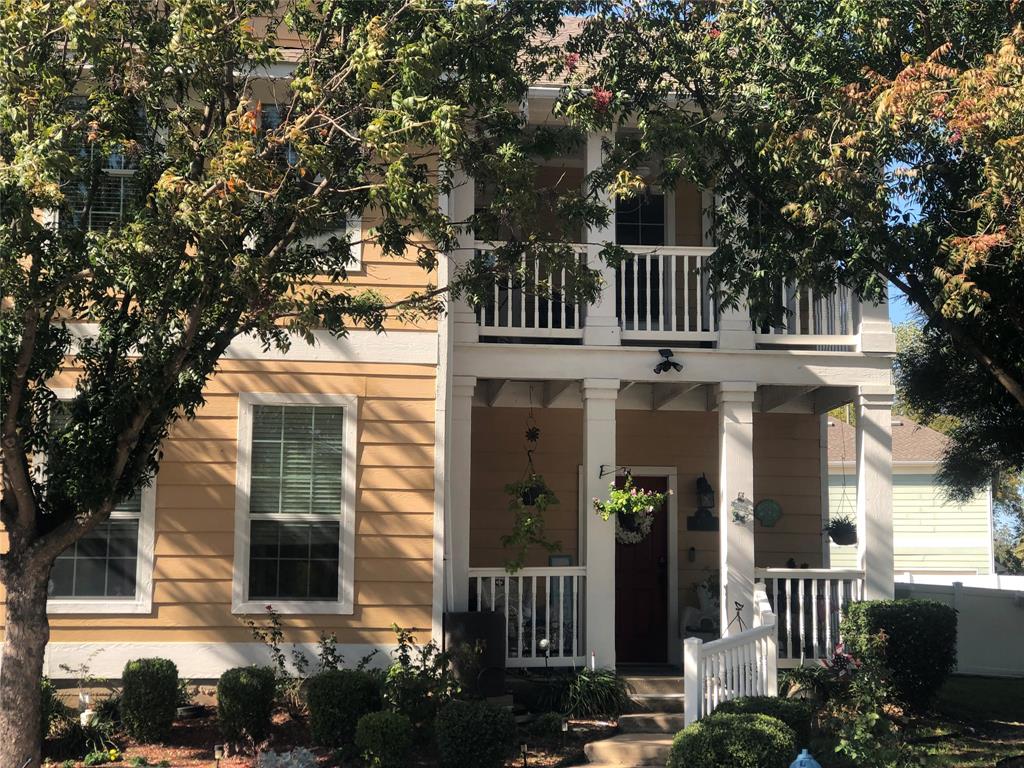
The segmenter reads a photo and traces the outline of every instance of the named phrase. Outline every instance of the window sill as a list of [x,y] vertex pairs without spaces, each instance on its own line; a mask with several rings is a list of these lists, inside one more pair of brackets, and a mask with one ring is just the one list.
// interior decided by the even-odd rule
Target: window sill
[[148,614],[152,613],[152,601],[143,599],[127,600],[120,600],[112,598],[80,599],[70,598],[50,598],[47,602],[47,615],[86,614],[129,615]]
[[255,600],[232,604],[232,614],[236,615],[255,614],[265,614],[268,606],[272,606],[275,612],[282,615],[344,615],[354,613],[353,606],[344,604],[340,601]]

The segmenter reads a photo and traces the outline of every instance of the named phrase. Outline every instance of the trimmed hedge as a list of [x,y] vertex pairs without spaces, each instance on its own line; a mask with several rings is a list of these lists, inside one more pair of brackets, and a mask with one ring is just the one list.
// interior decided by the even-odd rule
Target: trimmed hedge
[[812,704],[807,700],[776,697],[759,696],[755,697],[743,697],[721,703],[715,710],[715,714],[764,714],[782,721],[793,730],[800,745],[808,745],[811,737],[811,725],[814,712]]
[[516,730],[514,718],[510,709],[483,701],[453,700],[444,705],[439,712],[435,722],[435,729],[440,765],[444,768],[500,768],[513,749]]
[[240,743],[246,741],[261,742],[269,736],[276,689],[275,671],[269,667],[251,666],[230,669],[222,674],[217,684],[217,709],[221,730],[229,742]]
[[170,731],[175,716],[178,686],[178,669],[171,660],[160,658],[129,660],[122,673],[122,693],[120,707],[122,721],[128,733],[139,742],[154,742],[163,740]]
[[878,652],[870,640],[884,630],[887,638],[879,660],[890,670],[898,698],[910,707],[923,708],[933,701],[935,696],[956,665],[957,615],[952,607],[935,601],[910,599],[867,601],[850,604],[841,625],[846,650],[857,658],[878,657]]
[[674,738],[666,768],[787,768],[796,755],[796,736],[793,730],[779,719],[762,714],[741,714],[721,713],[717,711],[680,731]]
[[377,681],[368,672],[341,669],[322,672],[307,680],[305,696],[309,712],[310,728],[314,743],[324,747],[333,748],[350,746],[354,739],[358,721],[364,715],[381,709],[380,689]]
[[409,763],[409,757],[413,747],[414,736],[412,723],[408,717],[401,713],[388,711],[366,713],[358,721],[355,733],[355,743],[366,761],[375,768],[405,768]]

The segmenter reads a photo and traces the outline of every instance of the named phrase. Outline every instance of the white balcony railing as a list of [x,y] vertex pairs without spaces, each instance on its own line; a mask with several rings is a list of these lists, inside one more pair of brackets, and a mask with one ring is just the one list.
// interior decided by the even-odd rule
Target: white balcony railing
[[617,267],[615,276],[616,308],[623,340],[680,341],[714,340],[717,332],[717,315],[703,270],[704,262],[715,249],[708,247],[647,247],[627,246],[633,255]]
[[[547,338],[580,338],[583,334],[583,321],[581,307],[567,298],[571,293],[570,279],[565,270],[548,270],[543,268],[538,258],[524,255],[515,274],[495,283],[493,293],[476,311],[481,337]],[[476,250],[481,253],[490,250],[493,246],[477,242]]]
[[[524,568],[511,575],[502,568],[469,568],[469,607],[475,611],[496,611],[504,615],[506,622],[506,666],[513,667],[583,665],[585,661],[582,608],[584,601],[585,567]],[[542,648],[544,638],[549,641],[547,651]]]
[[779,629],[778,635],[780,664],[784,666],[796,666],[808,659],[828,658],[841,640],[840,622],[849,603],[863,599],[864,572],[857,570],[802,569],[769,568],[756,570],[756,580],[764,585],[767,597],[777,618]]
[[778,286],[776,297],[783,318],[778,324],[757,329],[756,340],[761,345],[787,345],[852,347],[857,344],[857,316],[858,304],[851,290],[843,285],[830,294],[817,294],[810,288],[789,281]]
[[777,696],[777,673],[778,655],[775,618],[763,584],[755,585],[754,618],[752,628],[721,639],[705,643],[700,638],[687,638],[684,642],[684,685],[685,721],[687,725],[712,712],[724,701],[747,696]]

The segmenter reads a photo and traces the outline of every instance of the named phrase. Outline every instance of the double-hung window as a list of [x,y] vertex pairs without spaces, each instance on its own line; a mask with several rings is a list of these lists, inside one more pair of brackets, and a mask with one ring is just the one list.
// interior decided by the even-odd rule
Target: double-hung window
[[346,613],[352,610],[352,558],[355,479],[356,397],[333,395],[270,395],[244,394],[240,396],[238,462],[236,492],[236,554],[233,602],[235,612],[258,612],[268,603],[284,613]]
[[[152,483],[117,505],[108,519],[83,536],[58,556],[51,570],[48,586],[48,612],[53,613],[149,613],[152,608],[152,586],[155,504],[155,489]],[[67,416],[59,408],[52,418],[58,423]]]
[[666,244],[666,198],[664,194],[652,191],[629,198],[616,198],[616,243],[622,245],[660,246]]

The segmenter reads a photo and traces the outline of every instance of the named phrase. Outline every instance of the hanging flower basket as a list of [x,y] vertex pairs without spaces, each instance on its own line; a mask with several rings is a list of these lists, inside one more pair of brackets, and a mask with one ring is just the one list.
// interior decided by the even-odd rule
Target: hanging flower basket
[[849,515],[844,515],[833,518],[825,527],[825,530],[836,545],[845,546],[852,545],[857,543],[857,535],[856,520]]
[[625,544],[635,544],[644,541],[652,530],[655,512],[662,507],[668,494],[636,488],[631,477],[627,476],[626,480],[622,487],[618,489],[612,482],[608,500],[603,502],[595,497],[593,501],[595,511],[606,521],[615,514],[616,522],[616,541]]

